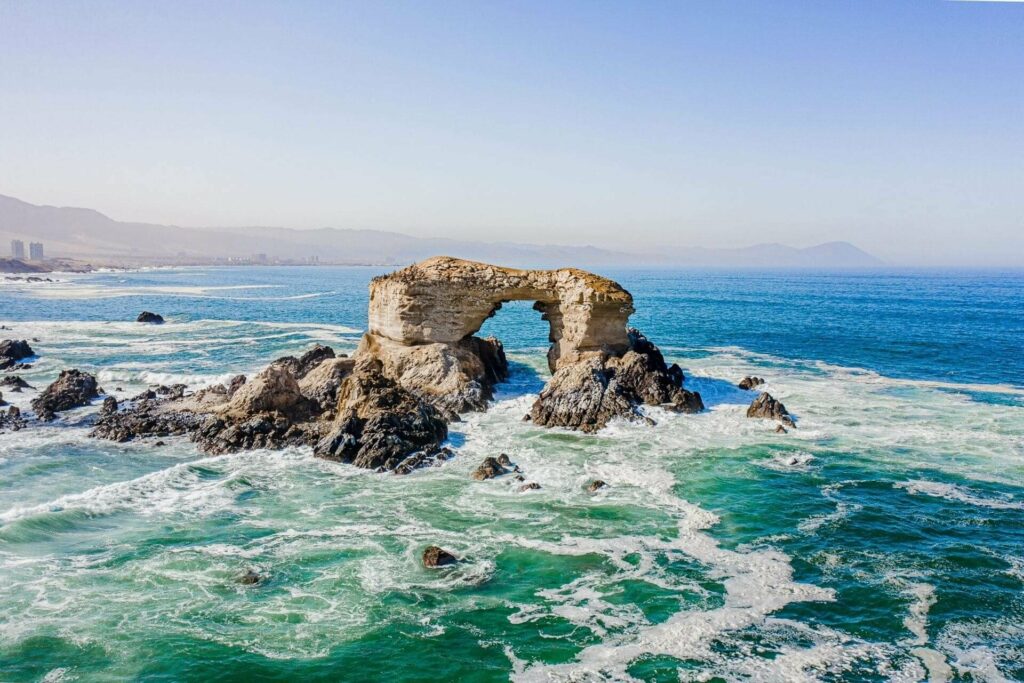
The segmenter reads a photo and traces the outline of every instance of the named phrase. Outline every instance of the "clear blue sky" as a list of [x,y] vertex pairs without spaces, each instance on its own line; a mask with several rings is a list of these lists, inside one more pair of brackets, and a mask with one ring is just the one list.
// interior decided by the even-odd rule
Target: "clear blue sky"
[[335,226],[392,229],[413,234],[644,248],[647,244],[737,246],[772,240],[800,246],[845,239],[896,263],[1024,264],[1024,3],[891,0],[622,3],[584,2],[451,3],[63,2],[0,1],[0,192],[37,203],[94,207],[118,219],[195,225]]

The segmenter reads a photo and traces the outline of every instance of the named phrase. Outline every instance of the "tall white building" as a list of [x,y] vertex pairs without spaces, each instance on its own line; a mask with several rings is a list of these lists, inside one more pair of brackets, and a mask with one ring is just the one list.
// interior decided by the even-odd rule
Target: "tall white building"
[[25,251],[24,242],[21,240],[15,240],[17,239],[11,241],[11,254],[12,258],[22,260],[25,258]]
[[44,260],[44,254],[43,243],[39,242],[31,242],[29,246],[29,256],[30,260]]

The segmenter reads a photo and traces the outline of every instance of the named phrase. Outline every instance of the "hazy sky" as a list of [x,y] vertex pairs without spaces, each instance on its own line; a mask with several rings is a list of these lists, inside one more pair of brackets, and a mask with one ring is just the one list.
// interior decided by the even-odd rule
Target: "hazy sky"
[[649,244],[718,246],[777,241],[800,246],[844,238],[895,263],[1024,264],[1024,3],[879,0],[640,2],[330,2],[62,2],[0,0],[0,192],[36,203],[92,207],[119,219],[198,225],[336,226],[390,229],[422,235],[645,248]]

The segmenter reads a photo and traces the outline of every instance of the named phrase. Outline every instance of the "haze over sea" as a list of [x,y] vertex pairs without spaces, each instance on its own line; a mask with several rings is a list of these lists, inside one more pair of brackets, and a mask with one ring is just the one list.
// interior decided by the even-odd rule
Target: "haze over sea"
[[[593,436],[537,427],[521,420],[546,378],[546,324],[526,303],[508,304],[482,330],[503,340],[513,371],[490,410],[449,426],[456,458],[406,476],[384,475],[314,458],[306,448],[204,457],[186,439],[115,444],[86,437],[98,405],[65,413],[54,423],[0,435],[0,670],[3,680],[470,680],[927,680],[1024,680],[1024,273],[912,271],[800,272],[605,270],[634,294],[637,311],[631,321],[687,372],[686,387],[700,391],[709,410],[694,416],[647,409],[658,425],[618,423]],[[59,282],[0,281],[0,338],[30,339],[39,359],[21,376],[40,389],[68,366],[96,373],[107,393],[128,398],[152,384],[209,385],[320,343],[351,353],[366,325],[367,283],[380,268],[279,268],[159,270],[55,276]],[[758,375],[797,418],[798,429],[776,435],[773,424],[744,417],[753,394],[734,387],[746,375]],[[468,476],[483,457],[506,452],[542,489],[523,493],[510,478],[478,482]],[[436,543],[465,559],[453,569],[427,570],[418,560],[425,546]],[[162,327],[131,323],[143,308],[165,315]],[[36,391],[4,392],[4,399],[26,410]],[[241,586],[236,578],[251,568],[268,578],[258,586]],[[609,484],[595,494],[585,489],[596,478]]]

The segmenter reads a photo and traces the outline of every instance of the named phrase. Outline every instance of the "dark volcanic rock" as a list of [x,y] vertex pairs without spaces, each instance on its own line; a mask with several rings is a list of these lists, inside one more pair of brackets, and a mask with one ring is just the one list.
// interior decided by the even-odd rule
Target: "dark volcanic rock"
[[766,382],[763,378],[751,376],[747,376],[736,385],[741,389],[746,390],[751,390],[758,386],[762,385]]
[[0,343],[0,370],[7,369],[13,367],[21,360],[34,356],[34,352],[26,340],[5,340]]
[[15,406],[9,406],[6,412],[0,410],[0,430],[5,429],[10,429],[13,431],[18,431],[26,426],[26,422],[22,419],[20,409]]
[[104,414],[90,432],[90,436],[110,440],[121,443],[144,437],[156,436],[183,435],[194,433],[200,423],[200,419],[197,415],[186,412],[161,412],[158,402],[148,400],[139,402],[127,410]]
[[778,433],[784,434],[788,433],[784,426],[780,424],[776,426],[775,432]]
[[286,368],[297,380],[301,379],[325,360],[335,357],[335,351],[330,347],[318,344],[311,349],[307,351],[297,358],[293,356],[286,356],[276,360],[271,364]]
[[157,324],[163,324],[165,321],[161,315],[147,311],[143,311],[137,316],[136,322],[140,323]]
[[531,410],[530,417],[535,424],[546,426],[561,426],[586,432],[598,431],[616,416],[632,420],[644,419],[638,407],[645,404],[661,406],[675,412],[694,413],[705,409],[699,393],[688,391],[682,387],[684,376],[678,365],[667,366],[659,349],[637,330],[629,329],[630,350],[620,357],[584,360],[559,369],[544,388]]
[[118,408],[118,402],[116,398],[112,396],[107,396],[103,402],[100,411],[100,415],[103,416],[109,415],[117,412]]
[[432,568],[456,564],[458,560],[455,556],[440,547],[431,545],[425,549],[422,557],[422,561],[425,567]]
[[535,482],[531,482],[524,485],[519,488],[519,492],[524,492],[532,490],[537,490],[541,489],[541,485]]
[[93,399],[98,397],[98,388],[96,380],[91,374],[81,372],[76,369],[62,371],[58,379],[48,386],[37,398],[32,401],[32,406],[39,418],[45,421],[53,420],[56,412],[86,405]]
[[351,374],[346,378],[340,391],[337,416],[330,431],[315,447],[315,454],[321,457],[351,463],[360,467],[389,471],[402,471],[403,462],[410,458],[417,460],[427,459],[438,453],[441,444],[447,436],[447,424],[441,413],[430,404],[401,387],[383,374],[381,362],[372,358],[365,358],[357,362]]
[[753,401],[747,411],[747,418],[761,418],[778,420],[791,427],[795,426],[794,421],[785,407],[781,402],[775,399],[769,393],[762,393]]
[[247,379],[245,375],[240,374],[231,378],[227,387],[227,394],[229,398],[234,395],[239,388],[246,383]]
[[508,455],[504,453],[502,453],[498,456],[497,461],[501,466],[506,467],[511,467],[512,463]]
[[27,382],[17,375],[9,375],[11,376],[6,376],[0,379],[0,386],[2,386],[13,392],[19,392],[23,389],[28,388],[33,388]]
[[600,489],[604,488],[608,485],[602,480],[594,480],[588,485],[587,490],[590,492],[595,492]]
[[0,406],[2,406],[7,405],[3,398],[3,395],[1,391],[0,394]]
[[508,472],[497,459],[488,456],[481,464],[470,476],[476,480],[484,480],[494,478]]

